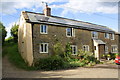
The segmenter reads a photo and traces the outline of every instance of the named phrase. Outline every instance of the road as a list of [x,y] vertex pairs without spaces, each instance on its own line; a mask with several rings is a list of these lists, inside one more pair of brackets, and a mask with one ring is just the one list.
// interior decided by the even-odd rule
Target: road
[[80,67],[75,69],[64,70],[50,71],[27,71],[20,69],[17,68],[10,63],[9,62],[6,57],[4,57],[2,63],[3,61],[3,78],[118,78],[118,69],[112,68],[97,68],[99,67],[93,68],[84,68]]

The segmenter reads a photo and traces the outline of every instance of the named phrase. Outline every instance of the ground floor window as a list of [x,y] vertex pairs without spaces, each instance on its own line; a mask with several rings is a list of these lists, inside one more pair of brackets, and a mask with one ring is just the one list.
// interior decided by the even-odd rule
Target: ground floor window
[[48,53],[48,43],[40,43],[40,53]]
[[105,53],[108,53],[108,46],[105,46]]
[[74,55],[78,54],[77,53],[77,46],[75,45],[71,45],[72,53]]
[[83,51],[89,51],[89,45],[83,45]]
[[112,45],[111,48],[111,52],[114,53],[118,53],[118,46],[116,45]]

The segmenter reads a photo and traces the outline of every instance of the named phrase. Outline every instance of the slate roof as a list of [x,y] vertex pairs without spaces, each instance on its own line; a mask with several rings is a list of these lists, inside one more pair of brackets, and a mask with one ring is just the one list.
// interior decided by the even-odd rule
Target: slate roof
[[90,30],[93,31],[98,31],[103,32],[114,33],[116,32],[112,30],[105,26],[103,26],[99,25],[86,22],[74,20],[60,17],[54,16],[45,16],[44,14],[31,12],[25,11],[23,12],[22,12],[24,17],[27,22],[36,23],[42,23],[54,25],[64,26],[77,28]]

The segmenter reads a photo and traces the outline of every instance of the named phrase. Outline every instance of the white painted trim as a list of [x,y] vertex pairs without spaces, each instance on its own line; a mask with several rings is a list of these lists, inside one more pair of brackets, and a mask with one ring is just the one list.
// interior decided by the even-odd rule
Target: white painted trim
[[41,25],[43,25],[42,23],[40,26],[40,34],[44,34],[48,34],[48,26],[46,25],[45,24],[46,28],[46,33],[45,32],[41,32]]
[[72,28],[72,36],[75,37],[75,30],[76,29]]
[[75,37],[75,29],[74,28],[70,28],[72,29],[72,35],[70,36],[67,35],[67,29],[69,28],[66,28],[66,36],[69,37]]
[[[41,43],[39,45],[39,52],[42,53],[48,53],[48,47],[48,43]],[[41,44],[45,45],[46,44],[47,44],[47,49],[46,47],[47,51],[47,52],[41,52]],[[43,49],[44,51],[44,46]]]

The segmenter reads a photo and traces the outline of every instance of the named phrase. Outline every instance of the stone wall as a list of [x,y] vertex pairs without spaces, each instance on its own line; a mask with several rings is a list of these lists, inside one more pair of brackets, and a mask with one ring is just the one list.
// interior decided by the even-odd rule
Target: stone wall
[[[89,45],[89,49],[91,52],[95,52],[94,51],[93,47],[94,48],[92,39],[91,35],[91,31],[79,29],[75,29],[75,37],[67,37],[66,34],[66,27],[57,26],[49,25],[48,26],[48,34],[40,34],[40,24],[34,24],[33,27],[33,50],[34,58],[37,59],[41,57],[41,58],[53,54],[53,45],[54,45],[58,42],[62,44],[63,48],[65,48],[65,46],[69,41],[71,44],[72,45],[76,45],[79,51],[79,49],[82,49],[82,45]],[[115,40],[107,39],[104,38],[104,33],[99,32],[98,34],[99,34],[98,38],[104,41],[109,48],[109,52],[111,52],[111,45],[118,45],[118,35],[115,35]],[[42,43],[49,43],[49,51],[48,55],[47,53],[39,53],[39,44]]]

